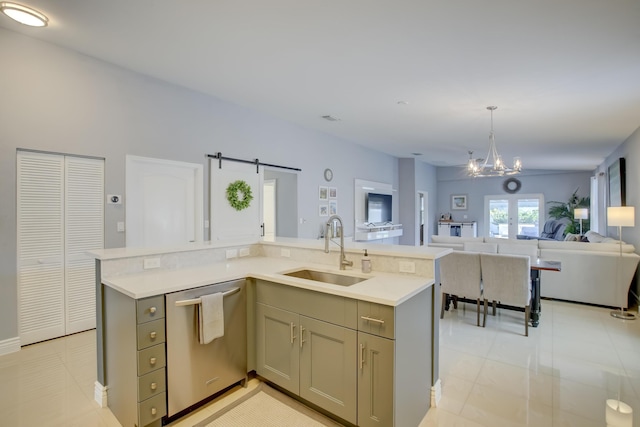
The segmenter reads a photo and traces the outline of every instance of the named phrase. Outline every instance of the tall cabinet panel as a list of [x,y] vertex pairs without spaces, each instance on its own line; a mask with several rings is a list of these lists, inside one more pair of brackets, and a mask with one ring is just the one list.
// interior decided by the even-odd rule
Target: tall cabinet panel
[[20,340],[23,345],[64,335],[95,327],[95,262],[84,254],[88,250],[104,248],[104,161],[100,159],[81,158],[54,154],[20,151],[17,154],[17,244]]

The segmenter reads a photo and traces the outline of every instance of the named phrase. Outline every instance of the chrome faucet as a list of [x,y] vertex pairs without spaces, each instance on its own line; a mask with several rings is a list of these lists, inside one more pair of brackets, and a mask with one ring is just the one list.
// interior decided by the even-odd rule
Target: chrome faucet
[[339,263],[340,270],[345,270],[345,266],[353,266],[353,261],[347,260],[344,251],[344,231],[342,219],[337,215],[332,215],[328,220],[326,224],[325,237],[325,253],[329,253],[329,242],[331,239],[330,234],[334,220],[339,222],[340,245],[340,265]]

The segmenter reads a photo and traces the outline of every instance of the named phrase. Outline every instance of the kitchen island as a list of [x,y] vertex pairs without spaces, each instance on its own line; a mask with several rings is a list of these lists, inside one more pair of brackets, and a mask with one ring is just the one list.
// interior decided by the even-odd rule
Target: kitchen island
[[[110,355],[121,351],[108,348],[119,341],[109,340],[109,303],[114,295],[134,306],[142,302],[159,298],[171,293],[229,281],[244,280],[246,284],[247,372],[253,372],[297,396],[355,425],[410,425],[420,421],[439,396],[438,365],[438,315],[439,293],[434,288],[438,259],[450,250],[366,244],[374,267],[370,274],[361,273],[359,268],[339,271],[337,252],[323,253],[321,241],[286,239],[275,242],[238,242],[222,246],[205,243],[165,249],[115,249],[96,252],[98,297],[98,381],[96,385],[96,400],[119,414],[112,404],[116,390],[110,388],[109,371]],[[326,328],[338,331],[345,340],[331,339],[331,345],[345,357],[336,364],[349,374],[344,384],[316,384],[305,382],[304,358],[313,357],[322,361],[322,353],[330,350],[320,338],[327,337]],[[286,324],[291,330],[291,342],[296,327],[296,351],[288,355],[300,377],[293,386],[282,385],[261,345],[268,333],[270,342],[284,341],[277,329]],[[287,275],[301,269],[327,272],[359,279],[359,283],[345,286]],[[130,402],[128,406],[138,407],[134,422],[139,425],[159,425],[167,409],[153,406],[153,416],[141,413],[147,400]],[[357,262],[363,245],[355,244],[346,248],[346,254]],[[266,312],[297,316],[295,321],[281,323],[272,315],[265,316]],[[306,354],[302,342],[317,342],[311,355]],[[368,369],[372,357],[379,357],[374,367],[387,366],[382,370]],[[372,386],[385,380],[385,394]],[[310,396],[305,390],[323,390]],[[294,346],[282,347],[282,352],[291,350]],[[160,267],[145,269],[146,264]],[[366,373],[377,377],[367,379]],[[155,346],[161,349],[164,342]]]

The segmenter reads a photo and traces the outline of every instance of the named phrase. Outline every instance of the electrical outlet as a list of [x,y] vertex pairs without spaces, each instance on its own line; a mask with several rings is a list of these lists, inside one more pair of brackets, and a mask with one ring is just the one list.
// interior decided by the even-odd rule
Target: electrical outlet
[[239,255],[241,257],[249,256],[250,254],[250,249],[248,248],[240,248]]
[[118,221],[117,224],[117,232],[124,232],[125,230],[125,223],[122,221]]
[[281,251],[281,256],[289,258],[290,256],[290,251],[291,250],[282,248]]
[[399,262],[399,271],[405,273],[415,273],[415,262],[404,261],[400,261],[402,262]]
[[238,256],[238,252],[237,249],[230,249],[226,250],[226,258],[228,259],[235,258]]
[[143,268],[146,269],[150,269],[159,268],[161,264],[161,259],[159,258],[145,258],[143,262]]

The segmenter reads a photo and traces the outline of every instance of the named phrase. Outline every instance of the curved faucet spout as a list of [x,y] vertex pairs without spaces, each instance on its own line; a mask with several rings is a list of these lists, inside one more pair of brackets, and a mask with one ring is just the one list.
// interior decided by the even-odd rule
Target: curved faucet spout
[[325,238],[325,253],[329,253],[329,241],[331,240],[330,233],[334,221],[338,221],[339,225],[340,243],[340,257],[339,266],[341,270],[345,270],[345,266],[353,266],[353,262],[346,259],[344,251],[344,233],[343,222],[340,216],[336,215],[331,215],[326,223]]

